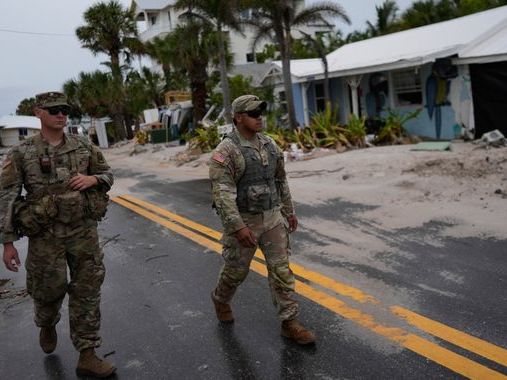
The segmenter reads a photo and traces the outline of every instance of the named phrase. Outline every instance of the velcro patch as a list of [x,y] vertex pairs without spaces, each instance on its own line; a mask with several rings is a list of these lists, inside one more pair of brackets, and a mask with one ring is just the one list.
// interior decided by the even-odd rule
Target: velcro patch
[[213,160],[218,163],[223,165],[226,159],[221,153],[217,152],[215,152],[212,156],[212,160]]

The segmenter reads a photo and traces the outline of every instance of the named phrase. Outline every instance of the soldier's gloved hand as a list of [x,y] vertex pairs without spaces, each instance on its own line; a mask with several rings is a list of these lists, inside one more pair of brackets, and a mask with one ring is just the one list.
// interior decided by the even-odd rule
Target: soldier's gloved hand
[[74,190],[77,190],[82,191],[94,186],[98,184],[98,179],[94,176],[89,176],[78,173],[77,175],[73,177],[69,180],[68,187]]
[[252,248],[256,246],[257,245],[257,241],[255,236],[250,228],[246,227],[245,227],[235,232],[235,236],[239,243],[244,247]]
[[14,247],[13,243],[5,243],[4,245],[3,258],[4,263],[7,269],[14,272],[18,272],[18,268],[19,268],[21,264],[18,253],[17,249]]
[[289,232],[295,232],[298,226],[298,220],[295,214],[293,214],[289,216],[288,215],[287,219],[289,226]]

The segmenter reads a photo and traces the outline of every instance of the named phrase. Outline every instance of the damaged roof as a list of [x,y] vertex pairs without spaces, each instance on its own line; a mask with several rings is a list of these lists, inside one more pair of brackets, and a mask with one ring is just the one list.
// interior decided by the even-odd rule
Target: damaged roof
[[[507,54],[507,5],[486,11],[446,21],[348,44],[327,55],[329,67],[329,73],[335,76],[343,76],[361,74],[370,72],[416,66],[435,61],[434,59],[455,56],[474,57],[495,54]],[[296,81],[303,81],[309,77],[322,77],[324,71],[320,59],[291,60],[291,72]],[[281,61],[275,63],[281,67]]]

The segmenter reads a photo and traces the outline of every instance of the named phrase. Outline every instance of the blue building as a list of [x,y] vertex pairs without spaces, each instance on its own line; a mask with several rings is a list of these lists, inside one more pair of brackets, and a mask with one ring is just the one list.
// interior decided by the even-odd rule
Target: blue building
[[[390,108],[401,114],[422,108],[418,117],[408,122],[406,126],[409,133],[433,139],[446,140],[466,135],[472,137],[497,128],[507,135],[507,5],[483,12],[443,22],[345,45],[328,55],[331,102],[338,105],[340,122],[345,124],[351,114],[373,118],[385,116]],[[312,114],[324,109],[324,71],[321,59],[291,60],[291,69],[297,121],[302,125],[308,125]],[[282,102],[284,98],[283,84],[280,79],[274,88]],[[281,62],[274,62],[276,66],[281,70]]]

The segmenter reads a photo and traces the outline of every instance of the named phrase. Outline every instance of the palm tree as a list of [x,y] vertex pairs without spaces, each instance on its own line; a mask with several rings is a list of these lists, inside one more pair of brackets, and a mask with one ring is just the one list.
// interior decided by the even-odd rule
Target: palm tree
[[[137,37],[137,28],[133,9],[129,10],[123,8],[121,4],[116,0],[112,0],[107,3],[97,3],[86,10],[84,14],[85,25],[81,26],[76,29],[76,34],[83,47],[90,49],[94,55],[102,53],[108,55],[110,60],[109,64],[111,71],[115,90],[113,93],[114,99],[113,116],[117,130],[117,134],[120,139],[124,139],[126,135],[124,126],[125,116],[125,96],[124,91],[122,69],[120,59],[122,54],[128,63],[132,54],[141,53],[142,45]],[[130,139],[132,135],[131,129],[127,127],[127,135]]]
[[71,106],[77,109],[82,114],[86,114],[92,117],[99,118],[109,115],[113,106],[111,102],[111,95],[114,88],[112,75],[98,70],[90,73],[81,72],[76,79],[71,79],[64,83],[63,87],[63,91],[66,95]]
[[236,0],[178,0],[175,4],[176,9],[181,9],[188,8],[188,11],[179,16],[188,19],[199,19],[205,23],[209,23],[217,33],[218,43],[219,60],[220,80],[225,112],[224,111],[225,118],[227,123],[231,123],[231,105],[230,92],[227,73],[226,47],[227,43],[224,38],[224,26],[232,30],[241,31],[241,25],[239,21],[239,2]]
[[36,104],[35,99],[35,98],[31,97],[33,98],[26,98],[21,101],[18,105],[16,111],[16,115],[34,116],[34,109]]
[[319,22],[329,26],[331,24],[323,17],[328,16],[337,17],[350,24],[348,16],[341,6],[330,2],[319,2],[306,7],[301,8],[301,0],[252,0],[251,4],[254,8],[256,13],[254,18],[247,21],[255,29],[254,46],[254,51],[256,43],[263,39],[269,39],[278,45],[282,61],[282,66],[285,94],[285,98],[287,102],[287,106],[289,125],[292,129],[296,128],[297,122],[295,117],[294,100],[292,89],[292,82],[290,64],[292,45],[292,38],[291,31],[296,28],[304,26],[312,22]]
[[431,24],[452,19],[459,16],[455,0],[442,0],[435,2],[435,0],[421,0],[415,2],[403,13],[401,23],[404,29],[408,29]]
[[324,42],[322,35],[319,35],[313,38],[310,34],[300,31],[303,36],[304,40],[308,42],[312,46],[314,51],[321,60],[324,70],[324,94],[326,107],[331,107],[331,102],[329,82],[329,71],[328,66],[327,55],[328,51]]
[[394,0],[385,0],[383,4],[375,7],[377,19],[375,24],[370,23],[372,22],[367,21],[367,25],[369,33],[373,36],[377,36],[387,34],[395,31],[397,15],[399,8]]
[[192,101],[194,109],[194,124],[203,118],[206,112],[207,87],[206,83],[208,79],[208,65],[215,55],[218,49],[217,34],[210,28],[209,23],[204,23],[198,20],[192,20],[185,24],[177,26],[175,30],[166,37],[168,43],[178,47],[172,56],[171,60],[173,67],[180,67],[185,69],[189,78]]
[[145,43],[145,53],[158,62],[162,69],[165,81],[165,90],[182,90],[187,88],[187,82],[183,70],[177,68],[172,65],[172,58],[181,43],[181,41],[176,45],[172,43],[173,40],[167,35],[163,37],[156,37],[152,40]]

